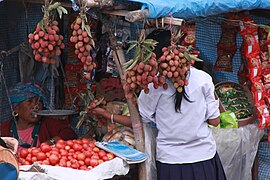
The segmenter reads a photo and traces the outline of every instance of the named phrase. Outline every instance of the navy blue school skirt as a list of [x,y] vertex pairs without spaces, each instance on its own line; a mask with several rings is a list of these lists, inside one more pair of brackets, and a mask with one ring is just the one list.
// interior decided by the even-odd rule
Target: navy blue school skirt
[[204,161],[194,163],[180,164],[170,164],[162,163],[158,161],[156,162],[157,168],[157,179],[160,180],[226,180],[226,176],[218,154],[216,153],[214,157],[212,159]]

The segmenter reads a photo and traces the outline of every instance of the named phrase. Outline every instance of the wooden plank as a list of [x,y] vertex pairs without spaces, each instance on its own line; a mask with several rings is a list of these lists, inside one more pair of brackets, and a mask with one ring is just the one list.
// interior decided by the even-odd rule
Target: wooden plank
[[[134,131],[134,136],[136,144],[136,149],[142,152],[145,152],[145,147],[144,134],[143,127],[140,116],[137,106],[131,99],[127,99],[127,102],[129,110],[132,123],[133,133]],[[125,70],[122,65],[126,62],[125,59],[125,55],[123,50],[122,47],[118,46],[116,38],[113,33],[108,26],[107,31],[108,33],[109,31],[109,37],[111,45],[113,48],[113,57],[119,73],[121,80],[122,85],[125,85],[126,81],[125,80]],[[142,180],[146,180],[146,163],[144,162],[139,164],[139,179]]]
[[[40,4],[44,4],[44,0],[24,0],[25,3],[29,3]],[[72,6],[73,5],[69,2],[60,2],[63,7],[67,7],[71,8]]]
[[[102,13],[110,15],[125,17],[125,20],[132,22],[143,21],[144,17],[148,19],[149,14],[148,10],[139,10],[135,11],[119,10],[111,11],[107,10],[103,10]],[[184,20],[185,19],[166,17],[161,18],[157,19],[158,23],[163,24],[170,24],[180,26],[183,24]],[[132,17],[135,16],[136,13],[136,17]]]

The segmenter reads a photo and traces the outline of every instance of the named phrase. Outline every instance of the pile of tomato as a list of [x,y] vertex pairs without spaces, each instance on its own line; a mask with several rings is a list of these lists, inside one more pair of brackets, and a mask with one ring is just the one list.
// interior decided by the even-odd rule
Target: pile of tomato
[[32,147],[27,149],[23,149],[19,151],[19,165],[30,165],[36,162],[43,165],[47,165],[67,167],[75,169],[84,170],[90,170],[93,168],[106,161],[113,159],[116,156],[112,153],[110,153],[100,149],[96,146],[94,141],[90,141],[85,138],[77,140],[70,140],[66,141],[62,140],[58,140],[56,144],[53,146],[43,143],[38,147]]

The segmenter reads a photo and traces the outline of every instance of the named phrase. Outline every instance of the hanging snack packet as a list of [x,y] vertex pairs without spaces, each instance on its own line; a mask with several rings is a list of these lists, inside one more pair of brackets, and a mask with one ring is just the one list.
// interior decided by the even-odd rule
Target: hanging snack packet
[[257,77],[257,78],[252,79],[252,85],[251,89],[253,94],[255,104],[259,102],[264,99],[265,95],[265,90],[264,85],[261,79],[259,78],[261,77]]
[[259,121],[259,128],[266,128],[270,121],[270,117],[267,105],[266,105],[264,100],[261,100],[261,101],[255,104],[255,106],[256,108]]

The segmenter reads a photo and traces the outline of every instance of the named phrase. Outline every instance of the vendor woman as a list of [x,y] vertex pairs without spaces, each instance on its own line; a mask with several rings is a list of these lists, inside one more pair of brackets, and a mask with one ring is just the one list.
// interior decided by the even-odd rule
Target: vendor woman
[[13,114],[14,118],[5,122],[0,126],[1,130],[1,137],[12,137],[16,138],[19,142],[19,148],[28,148],[36,146],[38,147],[42,142],[46,142],[49,144],[54,144],[57,140],[61,139],[65,140],[74,139],[78,137],[75,133],[65,120],[59,120],[48,117],[43,117],[32,114],[34,110],[39,110],[43,109],[43,106],[48,107],[48,103],[46,93],[37,82],[29,82],[27,83],[18,83],[14,88],[9,91],[10,100],[12,104],[13,110]]

